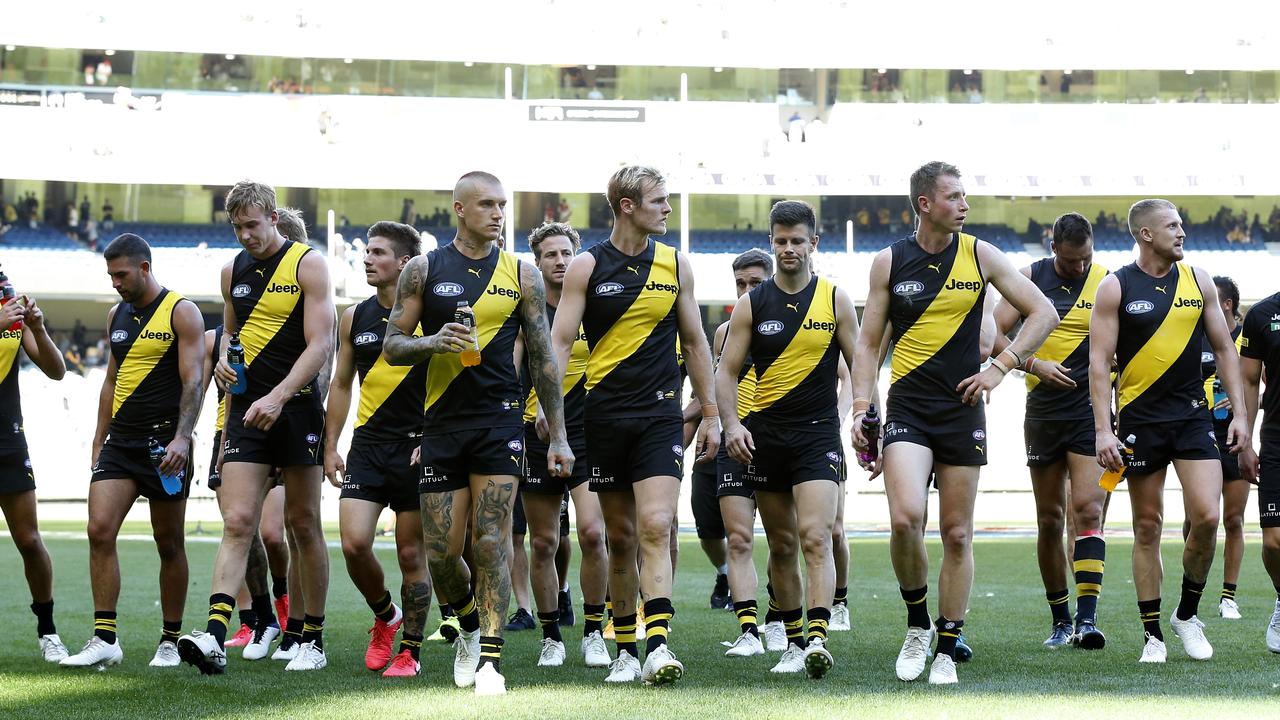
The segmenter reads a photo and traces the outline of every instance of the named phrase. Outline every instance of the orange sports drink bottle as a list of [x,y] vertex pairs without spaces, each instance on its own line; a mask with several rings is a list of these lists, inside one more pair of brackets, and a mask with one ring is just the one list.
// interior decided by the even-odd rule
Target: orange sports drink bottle
[[464,348],[461,353],[461,364],[465,367],[473,367],[481,364],[481,356],[476,329],[474,314],[467,301],[458,301],[455,313],[455,323],[463,325],[471,332],[471,341],[468,347]]
[[[1114,471],[1106,469],[1100,478],[1099,483],[1100,487],[1110,492],[1114,491],[1123,477],[1124,470],[1118,471]],[[1127,463],[1128,458],[1132,456],[1133,450],[1127,446],[1122,446],[1122,454]]]

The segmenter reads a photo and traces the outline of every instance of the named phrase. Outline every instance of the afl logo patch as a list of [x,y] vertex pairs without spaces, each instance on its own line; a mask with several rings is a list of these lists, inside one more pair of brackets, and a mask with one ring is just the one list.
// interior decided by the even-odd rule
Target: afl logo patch
[[358,345],[365,345],[377,342],[379,338],[377,334],[372,332],[362,332],[354,337],[353,344]]
[[972,432],[973,439],[977,441],[981,441],[985,439],[986,435],[984,429],[978,429]]
[[237,298],[242,298],[248,296],[251,292],[251,287],[247,284],[239,284],[234,287],[231,292],[232,297]]
[[1128,304],[1125,309],[1127,313],[1134,315],[1146,313],[1154,309],[1154,305],[1152,302],[1145,300],[1137,300]]
[[515,452],[518,452],[522,451],[523,447],[521,440],[513,440],[508,443],[508,448]]
[[893,291],[897,296],[908,297],[919,293],[924,290],[923,282],[915,281],[903,281],[894,286]]
[[624,290],[624,286],[622,284],[614,282],[607,282],[596,285],[595,294],[599,296],[610,296],[618,294]]
[[672,448],[673,453],[681,457],[683,456],[683,447],[680,445],[673,445]]
[[120,329],[112,332],[111,337],[111,342],[123,342],[127,340],[128,334],[126,330]]
[[434,286],[433,291],[437,296],[452,297],[460,295],[464,292],[464,288],[460,284],[451,282],[441,282]]
[[1201,359],[1201,363],[1206,363],[1215,362],[1215,357],[1214,353],[1210,352],[1202,352]]
[[305,437],[307,444],[314,444],[318,443],[319,439],[318,435],[314,433],[310,433]]
[[839,453],[833,451],[826,453],[826,457],[833,462],[837,462],[837,463],[841,461],[841,457]]
[[779,333],[784,330],[784,325],[781,321],[773,320],[769,320],[758,323],[757,330],[761,335],[771,336]]
[[30,469],[32,468],[32,464],[30,459],[25,459],[24,464],[25,468]]

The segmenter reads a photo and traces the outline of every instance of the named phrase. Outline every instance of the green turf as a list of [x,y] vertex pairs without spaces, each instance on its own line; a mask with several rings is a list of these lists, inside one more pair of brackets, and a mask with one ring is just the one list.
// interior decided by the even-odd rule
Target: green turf
[[[371,615],[354,590],[335,550],[325,636],[330,665],[322,672],[286,675],[280,662],[245,663],[233,652],[227,675],[206,679],[188,667],[158,671],[146,667],[159,636],[155,552],[147,542],[122,542],[123,590],[119,621],[125,664],[105,673],[49,667],[39,660],[20,562],[7,540],[0,541],[0,566],[7,605],[0,628],[0,718],[282,718],[315,717],[345,719],[481,717],[490,718],[667,718],[982,717],[1131,717],[1140,712],[1156,717],[1265,717],[1275,714],[1279,657],[1266,652],[1262,637],[1274,597],[1256,558],[1257,540],[1251,540],[1238,596],[1246,619],[1230,623],[1215,617],[1220,565],[1216,566],[1202,608],[1217,655],[1210,662],[1191,662],[1165,624],[1171,660],[1164,666],[1139,666],[1141,634],[1129,569],[1129,543],[1112,541],[1100,613],[1109,646],[1101,652],[1046,651],[1039,645],[1048,632],[1048,614],[1030,540],[980,540],[976,547],[977,577],[965,634],[977,652],[973,662],[960,666],[961,686],[945,689],[896,681],[892,667],[903,635],[904,614],[889,564],[886,540],[853,540],[850,590],[855,630],[832,635],[836,669],[821,683],[767,672],[777,656],[725,659],[718,643],[737,634],[731,613],[706,608],[712,577],[695,541],[683,542],[672,645],[688,673],[675,688],[604,687],[602,671],[578,668],[580,627],[566,630],[569,661],[562,669],[536,669],[539,632],[509,633],[503,663],[510,693],[505,698],[481,699],[451,686],[451,649],[434,643],[424,648],[424,675],[410,681],[386,681],[364,669],[362,657]],[[47,541],[55,563],[58,630],[73,652],[87,639],[92,624],[85,541],[57,538]],[[188,546],[193,574],[184,627],[202,627],[214,544],[194,541]],[[1178,598],[1180,542],[1166,541],[1165,618]],[[378,545],[385,568],[395,561],[389,545]],[[940,553],[936,541],[929,545],[935,563]]]

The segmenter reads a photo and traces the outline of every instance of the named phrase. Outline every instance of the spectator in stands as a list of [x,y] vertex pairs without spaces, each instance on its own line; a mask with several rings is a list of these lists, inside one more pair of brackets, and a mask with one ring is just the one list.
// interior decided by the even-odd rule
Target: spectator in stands
[[91,63],[85,65],[83,72],[84,84],[90,86],[94,84],[95,65]]
[[72,200],[68,200],[65,205],[64,222],[64,231],[68,238],[75,240],[78,239],[79,217],[79,212]]
[[1265,232],[1260,220],[1260,215],[1255,213],[1250,229],[1250,236],[1253,238],[1266,239]]
[[1206,103],[1210,101],[1207,95],[1205,87],[1198,87],[1192,102],[1199,103]]
[[105,57],[97,64],[95,71],[96,85],[105,86],[109,84],[112,73],[112,66],[109,58]]
[[407,225],[411,225],[415,222],[416,216],[414,208],[415,201],[411,198],[407,197],[403,199],[402,210],[400,218],[400,223]]
[[109,198],[104,201],[102,208],[101,226],[104,233],[111,233],[114,228],[114,208]]
[[1108,219],[1104,210],[1100,210],[1098,215],[1095,219],[1093,223],[1096,228],[1106,228]]
[[871,223],[871,215],[867,208],[861,206],[856,213],[856,225],[859,230],[869,230]]
[[28,222],[31,229],[37,228],[39,217],[39,200],[34,192],[30,193],[27,201],[28,211]]
[[967,89],[968,98],[968,102],[973,103],[982,103],[984,99],[979,86],[975,83],[970,83]]
[[18,213],[16,208],[13,204],[0,197],[0,206],[2,206],[0,214],[0,234],[7,232],[18,222]]
[[1116,230],[1121,229],[1121,226],[1116,213],[1112,212],[1108,217],[1107,228]]
[[876,210],[876,214],[877,224],[880,229],[886,230],[890,229],[891,217],[891,213],[888,207],[882,206]]
[[1247,244],[1251,240],[1241,224],[1235,224],[1232,228],[1226,235],[1227,242],[1231,244],[1243,243]]
[[87,195],[86,195],[82,201],[79,208],[79,219],[82,227],[87,223],[91,216],[91,204]]

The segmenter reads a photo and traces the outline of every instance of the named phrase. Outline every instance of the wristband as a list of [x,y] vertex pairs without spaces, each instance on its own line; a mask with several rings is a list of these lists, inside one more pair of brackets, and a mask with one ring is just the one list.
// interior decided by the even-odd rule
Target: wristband
[[1014,365],[1009,368],[1021,366],[1024,360],[1011,347],[1008,347],[997,356],[998,357],[1006,352],[1010,354],[1015,360]]
[[851,407],[852,415],[856,416],[857,414],[861,413],[865,414],[869,409],[871,403],[870,399],[863,397],[853,399]]
[[1024,370],[1029,373],[1034,373],[1034,367],[1037,361],[1037,359],[1033,356],[1028,358],[1024,365]]
[[998,357],[992,360],[992,365],[996,367],[1001,371],[1002,375],[1006,375],[1010,372],[1011,368],[1003,364]]
[[719,418],[718,407],[715,403],[711,403],[702,405],[702,418],[705,419]]

